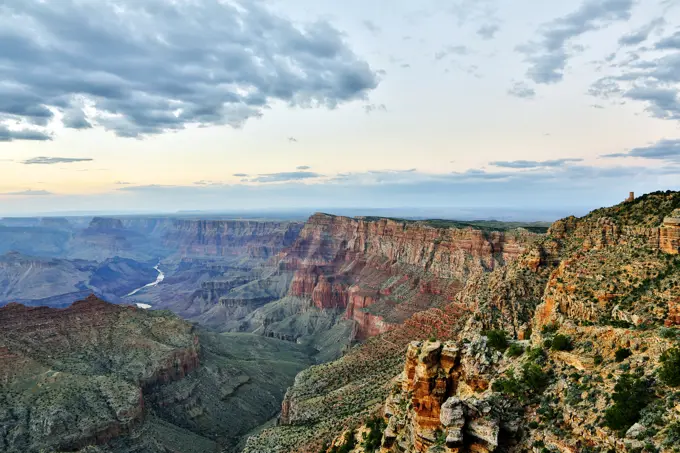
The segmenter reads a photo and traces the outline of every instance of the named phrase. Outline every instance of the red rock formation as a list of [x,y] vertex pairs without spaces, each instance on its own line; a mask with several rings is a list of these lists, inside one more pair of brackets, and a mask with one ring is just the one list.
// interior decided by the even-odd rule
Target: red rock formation
[[[402,322],[413,314],[439,304],[452,301],[471,273],[489,270],[517,258],[536,235],[529,233],[486,233],[475,229],[435,228],[419,223],[400,222],[386,219],[374,221],[316,214],[311,217],[290,249],[281,255],[280,263],[281,269],[293,271],[294,275],[289,292],[291,296],[311,298],[318,308],[346,308],[346,317],[357,321],[357,337],[364,338],[383,332],[392,324]],[[385,316],[377,316],[367,313],[365,308],[378,303]]]
[[352,335],[353,339],[362,340],[385,332],[394,326],[384,322],[381,316],[374,315],[366,311],[374,302],[378,294],[374,292],[363,290],[358,286],[354,286],[349,289],[349,302],[346,309],[345,318],[355,321],[355,329]]

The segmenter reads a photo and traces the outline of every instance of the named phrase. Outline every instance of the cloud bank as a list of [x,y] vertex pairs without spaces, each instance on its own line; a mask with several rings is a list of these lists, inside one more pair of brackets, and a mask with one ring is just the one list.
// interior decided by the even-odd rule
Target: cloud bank
[[[64,127],[78,129],[100,126],[122,137],[139,137],[182,129],[190,125],[227,125],[238,127],[250,118],[261,116],[272,102],[281,101],[293,106],[334,108],[343,103],[363,98],[379,84],[377,74],[349,48],[339,31],[324,21],[298,25],[271,12],[264,2],[241,0],[225,2],[217,0],[122,0],[115,2],[92,0],[61,0],[53,3],[36,0],[5,0],[0,8],[0,140],[49,140],[49,135],[41,128],[60,117]],[[34,129],[11,131],[1,124],[19,121]]]

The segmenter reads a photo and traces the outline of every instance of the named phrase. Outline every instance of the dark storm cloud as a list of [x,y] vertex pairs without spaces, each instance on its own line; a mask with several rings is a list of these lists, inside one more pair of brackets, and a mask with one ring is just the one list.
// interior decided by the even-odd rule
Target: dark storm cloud
[[583,161],[583,159],[577,158],[563,158],[561,159],[538,161],[523,160],[509,161],[499,161],[491,162],[490,164],[497,167],[507,168],[522,169],[546,167],[561,167],[567,164],[577,162]]
[[654,31],[659,28],[664,26],[666,22],[664,18],[658,18],[653,20],[647,24],[633,31],[622,36],[619,40],[619,44],[622,46],[632,46],[640,44],[648,39],[649,35]]
[[324,176],[315,172],[303,171],[296,171],[294,172],[285,172],[266,174],[260,174],[250,180],[250,182],[268,183],[277,182],[281,182],[296,181],[319,177]]
[[34,190],[28,189],[30,190],[18,191],[14,192],[0,193],[0,195],[13,196],[45,196],[52,195],[52,193],[48,191],[44,190]]
[[[339,32],[326,22],[316,22],[300,27],[268,10],[264,2],[237,0],[228,3],[215,0],[201,0],[190,2],[168,2],[164,0],[124,0],[116,2],[102,2],[95,0],[47,2],[36,0],[5,0],[0,10],[0,121],[18,119],[42,126],[53,117],[53,108],[63,112],[65,127],[83,129],[94,123],[125,137],[135,137],[181,129],[190,124],[240,126],[249,118],[259,116],[273,102],[279,100],[295,106],[333,108],[342,103],[363,98],[378,85],[377,74],[350,50]],[[81,110],[82,102],[93,108],[91,118]]]
[[21,162],[22,163],[28,165],[36,164],[45,165],[61,164],[70,163],[88,162],[94,160],[91,158],[75,158],[53,157],[45,157],[41,156],[28,159]]
[[571,40],[591,31],[602,29],[617,21],[627,21],[630,17],[634,0],[585,0],[576,11],[547,23],[541,27],[539,40],[524,45],[518,46],[517,50],[525,55],[530,66],[527,72],[527,76],[536,83],[547,84],[560,82],[563,78],[567,61],[575,53],[581,51],[577,48],[570,48],[569,44]]
[[0,123],[0,142],[10,142],[16,140],[41,141],[48,141],[53,138],[49,135],[40,131],[31,129],[11,130]]
[[624,157],[635,157],[658,160],[662,160],[680,163],[680,139],[664,139],[654,144],[644,147],[633,148],[629,152],[609,154],[602,156],[607,158]]
[[523,82],[517,82],[508,90],[508,94],[516,97],[528,99],[533,98],[537,95],[536,94],[535,90]]

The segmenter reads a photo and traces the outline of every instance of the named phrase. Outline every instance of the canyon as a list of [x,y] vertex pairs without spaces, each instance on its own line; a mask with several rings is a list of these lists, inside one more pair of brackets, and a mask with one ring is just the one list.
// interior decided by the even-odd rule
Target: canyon
[[279,425],[250,438],[243,452],[283,451],[292,452],[445,452],[538,451],[585,452],[608,451],[673,451],[680,423],[677,396],[677,381],[669,377],[680,371],[678,355],[677,305],[680,292],[680,261],[675,248],[666,246],[677,231],[674,220],[680,205],[680,192],[655,192],[612,207],[599,209],[582,218],[571,217],[555,222],[546,235],[530,243],[514,259],[487,272],[474,272],[448,303],[415,314],[401,324],[348,350],[340,359],[302,371],[285,396]]
[[[97,415],[106,394],[108,418],[84,418],[76,436],[69,420],[48,433],[25,435],[37,425],[21,411],[0,413],[2,442],[15,448],[63,448],[116,453],[138,451],[215,451],[327,453],[409,452],[576,451],[666,451],[680,417],[672,385],[656,377],[667,363],[663,355],[679,346],[680,264],[678,252],[680,193],[655,192],[576,218],[559,219],[543,232],[535,226],[427,221],[313,214],[306,222],[151,218],[99,218],[83,221],[24,222],[10,228],[66,229],[72,242],[55,256],[38,258],[10,252],[0,277],[14,285],[8,299],[22,293],[27,297],[0,309],[0,326],[11,333],[0,347],[7,365],[1,378],[14,390],[2,396],[11,407],[44,406],[69,413],[75,405]],[[633,422],[614,429],[608,412],[619,381],[645,382],[651,395]],[[47,304],[37,290],[74,296],[89,291],[96,294],[72,305],[62,298],[53,308],[27,306]],[[155,281],[158,259],[165,279],[122,299],[129,292]],[[146,281],[123,292],[144,269]],[[100,301],[105,286],[115,305]],[[44,334],[45,349],[31,343]],[[74,334],[76,321],[85,326]],[[37,284],[42,277],[53,286]]]

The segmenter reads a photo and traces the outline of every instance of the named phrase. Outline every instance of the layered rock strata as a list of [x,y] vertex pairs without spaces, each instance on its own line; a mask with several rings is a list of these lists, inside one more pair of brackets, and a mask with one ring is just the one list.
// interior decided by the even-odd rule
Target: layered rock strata
[[400,323],[413,314],[435,305],[450,302],[463,286],[468,277],[473,273],[490,271],[516,259],[538,235],[521,230],[489,233],[473,229],[435,228],[422,224],[383,219],[377,220],[355,219],[315,213],[308,221],[290,250],[281,257],[281,269],[294,271],[294,275],[289,294],[296,297],[309,297],[318,309],[345,309],[346,317],[357,323],[356,336],[364,338],[386,331],[392,325]]

